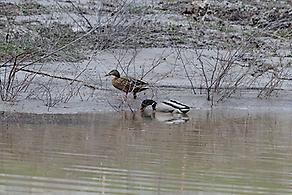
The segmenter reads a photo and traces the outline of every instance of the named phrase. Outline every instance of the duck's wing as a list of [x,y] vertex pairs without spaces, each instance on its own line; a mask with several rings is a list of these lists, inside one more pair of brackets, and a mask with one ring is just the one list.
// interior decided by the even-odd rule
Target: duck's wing
[[116,86],[116,88],[126,92],[133,90],[131,88],[131,84],[129,80],[125,78],[120,77],[120,78],[113,79],[112,83],[115,88]]
[[147,82],[131,77],[126,77],[126,79],[134,85],[137,86],[147,86],[148,84]]
[[190,110],[190,107],[178,101],[174,100],[169,100],[161,102],[165,105],[169,106],[170,107],[175,111],[173,112],[186,113]]

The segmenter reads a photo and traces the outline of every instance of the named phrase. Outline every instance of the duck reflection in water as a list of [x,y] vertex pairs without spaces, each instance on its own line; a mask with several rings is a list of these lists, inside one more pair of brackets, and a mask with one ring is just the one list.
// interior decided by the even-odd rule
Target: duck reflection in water
[[175,124],[184,123],[188,121],[189,119],[188,115],[185,113],[189,112],[190,108],[190,107],[180,102],[173,100],[169,100],[157,103],[157,102],[151,99],[145,99],[141,104],[140,110],[143,118],[148,118],[155,119],[161,122],[163,122],[169,124]]

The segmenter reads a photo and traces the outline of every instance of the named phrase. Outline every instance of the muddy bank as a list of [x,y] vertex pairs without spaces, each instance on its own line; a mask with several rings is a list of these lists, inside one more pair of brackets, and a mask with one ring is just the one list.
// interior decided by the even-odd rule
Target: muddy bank
[[[248,66],[244,67],[237,65],[230,67],[230,73],[221,76],[226,76],[226,81],[222,83],[220,90],[211,92],[212,101],[206,101],[206,90],[205,81],[195,64],[200,64],[199,60],[193,61],[194,64],[185,64],[177,60],[176,50],[170,49],[157,49],[129,50],[114,50],[111,52],[104,51],[92,56],[91,60],[81,63],[69,62],[63,62],[36,64],[28,70],[34,70],[38,74],[23,71],[17,72],[17,76],[14,85],[19,87],[26,86],[25,90],[18,92],[15,87],[11,89],[12,94],[8,93],[4,93],[2,97],[13,98],[0,102],[0,111],[39,113],[67,113],[121,111],[138,110],[142,100],[149,98],[159,101],[167,99],[175,99],[191,106],[194,110],[199,109],[211,109],[212,106],[226,106],[231,108],[246,109],[260,108],[273,109],[282,109],[290,108],[291,84],[289,80],[281,82],[273,88],[265,88],[266,84],[272,81],[270,76],[274,73],[270,71],[261,75],[258,70]],[[127,102],[123,101],[124,93],[114,88],[111,83],[111,78],[105,76],[109,71],[116,68],[120,70],[124,67],[125,72],[120,72],[124,77],[126,72],[131,77],[142,78],[149,83],[150,89],[138,94],[138,99],[134,100],[132,94],[129,94]],[[202,50],[198,51],[209,59],[217,52],[210,50]],[[196,50],[189,50],[184,52],[185,59],[192,60]],[[24,85],[29,78],[34,78],[26,85]],[[121,64],[129,64],[131,61],[131,66],[121,66]],[[227,55],[227,52],[222,51],[222,55]],[[206,81],[211,83],[211,79]],[[286,63],[289,63],[288,57]],[[209,71],[213,69],[205,69]],[[237,79],[241,79],[239,83]],[[235,89],[234,84],[237,85]]]
[[248,43],[249,49],[271,54],[276,50],[290,48],[291,42],[291,23],[292,19],[291,6],[288,1],[282,1],[278,3],[267,1],[248,2],[242,1],[238,2],[228,1],[208,1],[204,5],[198,1],[183,1],[171,2],[162,0],[150,2],[144,1],[126,2],[122,5],[118,2],[97,1],[96,3],[84,1],[76,2],[68,2],[40,1],[28,3],[13,1],[0,4],[1,11],[0,15],[1,35],[2,51],[1,60],[7,60],[11,54],[23,51],[33,51],[36,56],[40,56],[52,49],[57,49],[84,35],[91,29],[96,29],[77,43],[67,48],[70,54],[65,52],[57,53],[54,58],[65,60],[80,60],[88,50],[95,50],[159,47],[208,48],[220,47],[225,48],[235,48],[239,45]]

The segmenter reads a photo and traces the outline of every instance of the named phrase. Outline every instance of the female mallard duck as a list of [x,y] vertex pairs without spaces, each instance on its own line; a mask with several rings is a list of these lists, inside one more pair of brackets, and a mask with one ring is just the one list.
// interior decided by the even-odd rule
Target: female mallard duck
[[120,90],[125,92],[127,97],[128,92],[129,93],[132,92],[133,94],[134,99],[136,99],[137,95],[136,95],[137,93],[145,90],[148,89],[148,83],[141,80],[136,79],[131,77],[121,77],[119,72],[117,70],[113,70],[104,76],[114,76],[114,78],[112,80],[112,85],[116,88]]
[[[146,99],[141,103],[141,107],[140,110],[143,118],[148,118],[155,119],[158,121],[163,122],[167,124],[178,124],[188,122],[189,118],[186,113],[190,110],[190,107],[181,103],[177,101],[173,100],[164,101],[160,103],[155,102],[155,101],[150,99]],[[152,107],[149,109],[148,105]]]
[[164,101],[160,103],[154,102],[156,101],[149,99],[145,99],[141,104],[140,111],[143,112],[144,112],[147,107],[151,105],[152,107],[152,111],[158,112],[171,113],[179,113],[186,114],[190,109],[190,107],[180,102],[174,100],[170,100]]

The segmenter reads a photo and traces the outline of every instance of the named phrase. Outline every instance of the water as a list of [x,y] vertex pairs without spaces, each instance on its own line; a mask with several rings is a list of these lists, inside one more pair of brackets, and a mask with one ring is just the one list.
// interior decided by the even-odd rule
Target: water
[[121,113],[62,115],[2,114],[0,128],[0,194],[81,194],[186,194],[205,195],[222,194],[292,194],[292,141],[291,131],[292,123],[291,119],[292,113],[249,113],[245,111],[218,111],[195,111],[188,116],[190,120],[184,123],[170,125],[150,118],[142,118],[139,114]]

